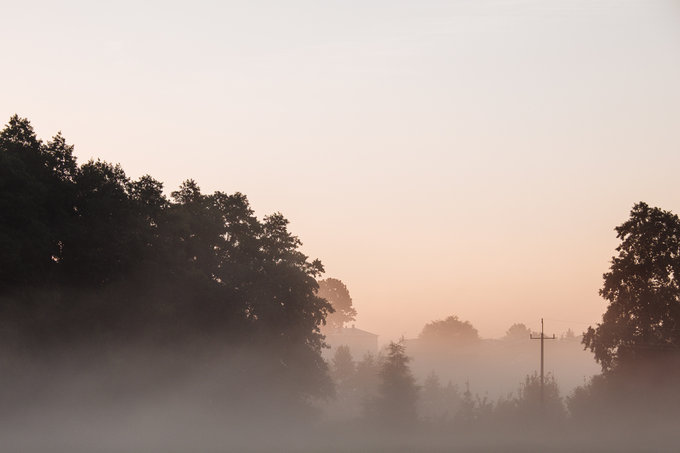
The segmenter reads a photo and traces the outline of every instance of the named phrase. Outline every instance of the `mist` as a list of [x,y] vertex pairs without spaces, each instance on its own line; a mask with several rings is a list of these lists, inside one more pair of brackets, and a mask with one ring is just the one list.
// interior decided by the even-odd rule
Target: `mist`
[[459,402],[449,407],[458,411],[451,417],[433,414],[426,388],[421,387],[417,418],[408,421],[366,412],[366,399],[352,416],[338,407],[346,396],[340,382],[336,396],[321,400],[292,401],[285,385],[278,384],[265,364],[269,361],[265,354],[208,347],[202,343],[183,350],[162,350],[139,347],[118,349],[105,360],[92,358],[102,354],[83,347],[40,357],[30,364],[24,359],[5,360],[3,370],[11,365],[13,380],[4,373],[0,445],[3,451],[42,452],[148,452],[223,451],[265,452],[276,451],[327,452],[392,451],[541,451],[676,451],[675,433],[677,418],[668,418],[675,410],[658,412],[643,403],[626,407],[624,412],[611,412],[601,407],[587,415],[579,411],[578,418],[564,413],[542,412],[534,401],[523,407],[510,407],[502,400],[482,403],[474,396],[471,407]]
[[0,134],[2,234],[0,289],[0,444],[3,451],[89,452],[150,451],[444,451],[452,448],[468,451],[603,451],[676,450],[673,432],[679,418],[676,382],[680,367],[676,338],[678,293],[675,275],[680,269],[680,219],[671,212],[639,202],[632,207],[630,218],[614,229],[620,242],[600,292],[608,305],[601,322],[580,334],[569,330],[557,336],[533,330],[522,323],[512,323],[502,338],[483,339],[472,323],[454,314],[426,323],[416,338],[397,338],[380,344],[378,335],[355,327],[358,314],[348,285],[339,278],[325,277],[323,263],[300,252],[302,241],[291,232],[281,212],[258,218],[244,194],[203,193],[196,180],[187,180],[167,197],[161,182],[147,175],[133,181],[121,167],[97,159],[78,165],[71,146],[60,133],[46,142],[37,137],[29,120],[14,115]]
[[0,452],[466,452],[680,451],[677,429],[680,416],[680,193],[676,187],[680,163],[680,10],[677,0],[501,0],[173,2],[36,2],[3,3],[0,127]]

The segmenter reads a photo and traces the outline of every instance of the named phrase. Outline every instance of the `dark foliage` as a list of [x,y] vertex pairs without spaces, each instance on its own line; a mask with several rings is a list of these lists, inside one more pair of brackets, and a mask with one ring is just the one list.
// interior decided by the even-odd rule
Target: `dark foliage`
[[617,236],[622,242],[617,248],[618,255],[612,258],[611,270],[604,275],[604,284],[600,294],[609,304],[600,324],[595,328],[589,328],[583,339],[584,345],[594,352],[596,358],[605,373],[620,371],[643,364],[648,365],[650,361],[676,359],[680,350],[680,289],[677,278],[680,273],[680,221],[676,215],[658,208],[652,208],[642,202],[635,205],[628,220],[616,228]]
[[615,229],[621,242],[617,249],[618,255],[612,258],[610,270],[604,276],[604,284],[599,294],[609,303],[601,321],[595,328],[589,327],[583,338],[583,344],[593,352],[604,373],[576,391],[569,401],[570,410],[575,414],[584,413],[596,414],[606,410],[615,413],[637,412],[648,414],[677,413],[677,406],[680,401],[680,392],[677,388],[677,380],[680,375],[680,286],[676,277],[680,274],[680,219],[673,213],[640,202],[633,207],[628,220]]
[[[147,175],[132,181],[120,166],[97,160],[77,166],[72,147],[59,134],[46,144],[38,140],[28,120],[13,116],[0,136],[0,329],[3,345],[14,344],[33,352],[83,343],[103,348],[142,341],[170,348],[195,341],[266,349],[272,366],[266,371],[291,384],[293,393],[321,393],[328,384],[326,366],[320,355],[324,339],[319,329],[332,306],[317,294],[318,286],[316,280],[324,270],[319,260],[311,261],[299,250],[300,240],[288,231],[288,221],[279,213],[257,220],[244,194],[203,194],[195,181],[187,180],[169,199],[164,195],[162,183]],[[292,376],[293,370],[303,370],[304,379]]]

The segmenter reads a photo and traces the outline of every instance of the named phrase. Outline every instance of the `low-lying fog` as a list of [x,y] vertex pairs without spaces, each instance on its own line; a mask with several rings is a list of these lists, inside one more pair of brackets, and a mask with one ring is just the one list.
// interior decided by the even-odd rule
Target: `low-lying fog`
[[[0,450],[10,452],[147,452],[230,451],[257,452],[286,451],[323,452],[362,451],[506,451],[673,451],[678,444],[674,435],[677,420],[642,410],[608,415],[578,413],[577,417],[554,405],[558,396],[547,392],[550,403],[542,410],[536,399],[536,381],[515,384],[519,394],[499,399],[466,395],[466,388],[457,384],[453,398],[444,380],[437,389],[431,380],[416,379],[415,414],[408,413],[408,403],[382,400],[393,395],[398,398],[408,393],[408,382],[392,379],[391,389],[384,386],[390,372],[398,374],[398,362],[388,349],[375,358],[374,376],[359,365],[354,376],[340,376],[332,363],[330,371],[335,383],[335,396],[297,398],[294,384],[282,378],[280,364],[273,364],[267,353],[238,351],[203,345],[184,348],[121,348],[101,356],[98,351],[82,346],[30,359],[4,356],[1,381],[2,407],[0,411]],[[495,383],[512,378],[496,374]],[[391,359],[397,364],[392,370],[384,365]],[[394,416],[405,409],[405,416]]]

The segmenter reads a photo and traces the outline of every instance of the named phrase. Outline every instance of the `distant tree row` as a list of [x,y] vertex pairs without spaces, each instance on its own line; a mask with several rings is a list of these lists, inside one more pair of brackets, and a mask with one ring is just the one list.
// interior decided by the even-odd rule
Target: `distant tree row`
[[[476,328],[468,321],[463,321],[457,316],[453,315],[441,320],[436,320],[426,324],[419,335],[418,340],[430,345],[460,346],[473,345],[478,343],[481,339]],[[506,332],[502,340],[515,341],[528,340],[532,332],[524,323],[514,323]],[[575,339],[577,335],[569,328],[561,337],[561,339]]]
[[535,373],[527,376],[524,382],[520,383],[517,392],[500,398],[495,403],[472,393],[467,382],[463,392],[451,382],[443,386],[436,373],[432,372],[427,376],[422,385],[418,385],[409,367],[410,360],[402,343],[391,342],[383,353],[376,357],[368,354],[355,363],[347,346],[338,347],[331,362],[331,375],[336,383],[337,395],[332,411],[339,411],[346,417],[354,417],[386,427],[414,427],[420,422],[435,427],[458,427],[462,429],[496,423],[510,425],[527,421],[560,422],[567,418],[567,410],[554,376],[549,373],[544,382],[544,403],[541,402],[541,387],[540,376]]
[[[585,419],[589,416],[626,411],[642,411],[647,413],[679,415],[680,393],[677,383],[680,378],[680,248],[680,218],[674,213],[641,202],[634,205],[629,218],[615,230],[620,241],[608,272],[604,274],[604,284],[599,294],[609,303],[600,323],[589,328],[582,337],[584,347],[594,353],[595,360],[601,365],[602,375],[596,376],[587,384],[578,388],[568,399],[570,412],[577,418]],[[449,345],[473,344],[478,341],[477,332],[469,322],[463,322],[454,316],[427,324],[419,337],[420,340]],[[524,324],[514,324],[507,332],[505,340],[517,340],[528,337],[530,331]],[[579,338],[570,329],[562,338],[571,341]]]
[[[331,364],[332,375],[337,385],[340,401],[363,406],[362,416],[366,419],[372,418],[394,426],[416,425],[418,420],[427,424],[448,427],[512,426],[525,420],[558,422],[566,420],[593,426],[593,420],[625,421],[625,414],[644,414],[644,423],[658,423],[666,416],[677,417],[680,394],[677,384],[680,373],[680,219],[674,213],[640,203],[634,206],[629,219],[616,229],[620,242],[600,293],[609,303],[601,323],[588,329],[582,339],[583,346],[592,351],[602,367],[602,375],[596,376],[562,400],[554,375],[548,374],[541,393],[541,378],[536,374],[528,375],[515,394],[506,396],[493,403],[486,398],[472,395],[468,383],[463,393],[453,384],[442,385],[437,375],[432,372],[419,387],[410,371],[408,358],[403,344],[391,342],[386,353],[375,358],[369,355],[355,365],[347,348],[339,347]],[[480,343],[478,332],[470,323],[455,316],[425,324],[416,344],[428,346],[464,346]],[[531,332],[524,324],[513,324],[503,339],[512,343],[528,338]],[[579,339],[570,329],[562,338],[568,342]],[[358,377],[359,368],[365,371]],[[367,379],[366,369],[372,377]],[[372,382],[370,387],[362,383]]]

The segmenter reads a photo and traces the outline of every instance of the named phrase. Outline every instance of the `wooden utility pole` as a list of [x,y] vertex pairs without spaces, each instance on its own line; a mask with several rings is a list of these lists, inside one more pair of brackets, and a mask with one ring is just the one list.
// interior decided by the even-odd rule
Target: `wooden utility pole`
[[546,337],[544,334],[544,325],[543,318],[541,318],[541,331],[540,336],[535,337],[530,334],[530,339],[540,339],[541,343],[540,363],[540,396],[541,406],[544,407],[544,339],[557,339],[553,333],[552,337]]

